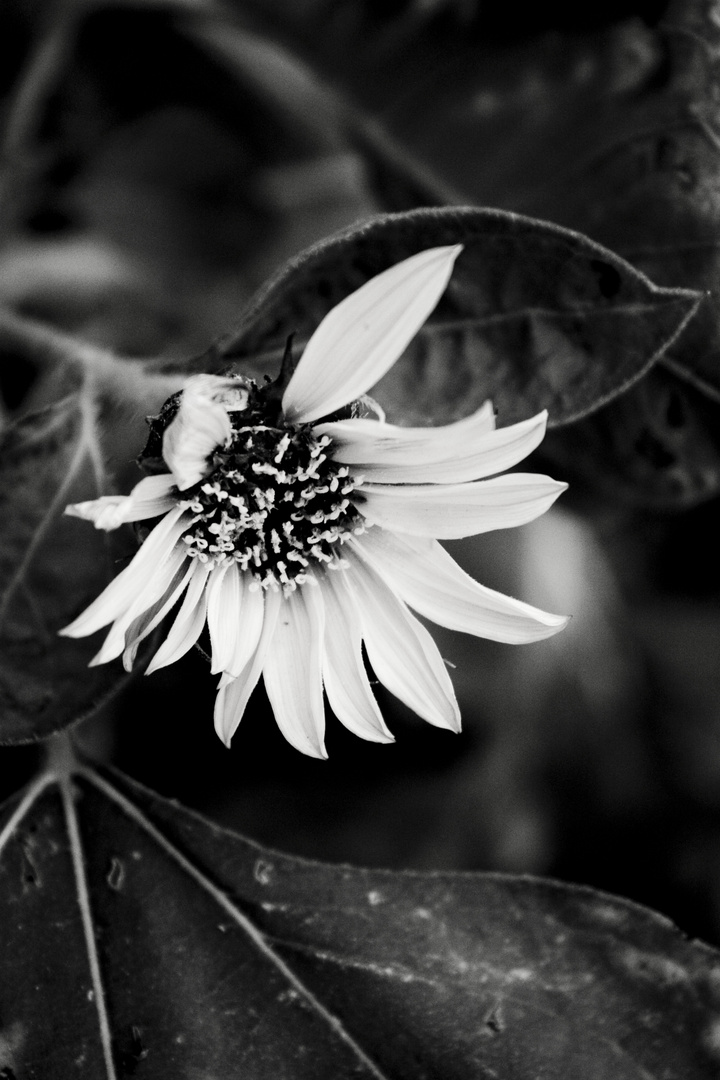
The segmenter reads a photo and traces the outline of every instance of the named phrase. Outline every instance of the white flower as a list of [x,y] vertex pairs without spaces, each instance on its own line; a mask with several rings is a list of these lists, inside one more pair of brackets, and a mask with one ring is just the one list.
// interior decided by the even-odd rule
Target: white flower
[[436,541],[526,523],[546,511],[566,485],[537,474],[496,475],[527,456],[544,437],[546,413],[497,431],[489,403],[464,420],[439,428],[404,428],[357,415],[357,402],[389,370],[434,308],[447,284],[460,246],[425,250],[370,280],[331,311],[316,329],[292,375],[261,388],[240,377],[195,376],[189,379],[178,401],[170,400],[155,423],[155,439],[169,472],[144,478],[127,497],[110,496],[68,507],[67,512],[93,521],[99,529],[160,517],[129,565],[63,633],[78,638],[113,624],[93,664],[121,656],[129,670],[140,642],[176,607],[174,620],[148,668],[149,673],[182,657],[208,627],[213,671],[221,675],[215,711],[216,732],[228,746],[261,673],[281,732],[301,752],[325,758],[323,689],[334,713],[354,734],[379,742],[393,741],[370,688],[362,647],[379,681],[427,722],[458,731],[459,711],[446,667],[432,638],[410,609],[445,627],[511,644],[532,641],[557,633],[568,621],[486,588],[468,576]]

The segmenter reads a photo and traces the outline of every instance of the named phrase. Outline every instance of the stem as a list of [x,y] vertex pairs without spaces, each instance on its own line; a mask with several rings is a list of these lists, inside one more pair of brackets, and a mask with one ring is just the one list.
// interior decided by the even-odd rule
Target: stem
[[76,771],[81,767],[76,755],[70,732],[66,730],[48,739],[45,745],[45,763],[43,773],[61,784],[69,780]]
[[32,172],[31,149],[47,100],[57,85],[74,38],[77,19],[75,5],[59,2],[45,23],[19,77],[0,146],[0,229],[5,236],[11,231],[21,202],[21,196]]
[[157,361],[149,359],[126,358],[86,342],[51,326],[17,314],[9,309],[0,308],[0,352],[7,352],[26,360],[35,368],[44,371],[70,365],[92,377],[103,392],[110,392],[116,399],[147,412],[183,386],[185,374],[177,370],[165,372],[157,370]]
[[0,308],[0,350],[12,353],[42,369],[68,363],[82,364],[92,360],[101,350],[83,343],[72,336],[47,325],[17,314],[6,308]]

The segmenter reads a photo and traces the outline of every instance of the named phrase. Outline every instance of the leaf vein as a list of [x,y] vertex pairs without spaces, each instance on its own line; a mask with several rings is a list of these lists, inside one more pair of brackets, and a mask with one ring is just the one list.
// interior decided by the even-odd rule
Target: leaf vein
[[186,856],[128,799],[94,771],[86,767],[81,767],[78,772],[114,803],[187,873],[245,933],[265,958],[269,960],[282,975],[354,1054],[375,1080],[390,1080],[365,1052],[345,1028],[341,1020],[332,1014],[304,984],[281,957],[273,949],[266,938],[247,916]]
[[4,620],[10,603],[17,589],[23,582],[25,575],[48,531],[60,507],[65,502],[67,493],[75,479],[87,451],[92,454],[91,439],[92,422],[87,405],[81,403],[82,426],[77,446],[61,483],[27,546],[23,556],[11,577],[0,602],[0,626]]
[[94,933],[92,912],[83,856],[82,844],[73,795],[70,774],[57,777],[60,789],[68,832],[79,907],[87,950],[95,1002],[97,1011],[102,1049],[108,1080],[117,1080],[112,1053],[112,1039],[96,941]]
[[0,855],[6,846],[20,822],[29,811],[42,792],[52,781],[55,777],[43,773],[27,790],[17,807],[0,833]]

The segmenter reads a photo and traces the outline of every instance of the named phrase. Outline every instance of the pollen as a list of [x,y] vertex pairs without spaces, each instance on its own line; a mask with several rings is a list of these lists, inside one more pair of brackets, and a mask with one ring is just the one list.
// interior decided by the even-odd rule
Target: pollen
[[352,477],[347,466],[336,463],[329,455],[331,439],[315,435],[311,425],[291,426],[268,414],[261,390],[254,390],[247,409],[230,413],[233,431],[231,442],[214,455],[214,469],[199,485],[183,493],[182,501],[196,520],[183,538],[189,556],[218,566],[233,560],[254,579],[254,587],[292,592],[299,585],[312,580],[312,571],[332,569],[342,561],[338,550],[346,540],[364,530],[363,519],[349,497],[361,479]]

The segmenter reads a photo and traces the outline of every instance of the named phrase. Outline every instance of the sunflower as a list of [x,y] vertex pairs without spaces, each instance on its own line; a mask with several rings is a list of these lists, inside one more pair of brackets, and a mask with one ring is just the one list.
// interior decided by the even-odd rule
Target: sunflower
[[523,643],[555,635],[568,621],[485,587],[466,574],[437,541],[523,524],[544,513],[566,486],[540,474],[503,473],[534,450],[545,435],[546,413],[498,430],[490,403],[460,421],[436,428],[403,428],[388,423],[366,393],[392,366],[431,313],[445,289],[461,246],[427,249],[376,276],[333,308],[316,329],[296,364],[289,346],[279,379],[261,386],[241,376],[193,375],[152,421],[150,439],[140,463],[153,470],[126,496],[107,496],[67,507],[67,511],[109,531],[125,523],[156,520],[131,562],[87,609],[60,633],[77,638],[111,626],[93,665],[120,657],[129,671],[141,641],[174,611],[174,617],[147,670],[148,674],[181,658],[208,628],[212,671],[220,675],[215,711],[215,731],[228,746],[261,674],[280,731],[295,748],[314,757],[326,757],[324,693],[336,718],[359,737],[379,742],[393,741],[370,686],[363,650],[377,679],[425,721],[459,731],[459,711],[446,666],[430,634],[411,611],[445,627],[501,642]]

